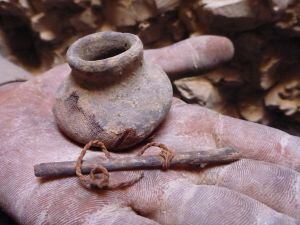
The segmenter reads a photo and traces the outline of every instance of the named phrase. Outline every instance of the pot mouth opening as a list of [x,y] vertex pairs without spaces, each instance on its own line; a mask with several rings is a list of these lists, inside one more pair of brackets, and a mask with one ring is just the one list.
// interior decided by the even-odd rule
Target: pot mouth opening
[[83,56],[82,59],[84,60],[91,61],[95,61],[102,60],[114,57],[115,56],[119,55],[124,52],[128,50],[130,48],[128,44],[123,45],[125,46],[114,46],[110,48],[104,50],[100,52],[97,52],[93,55],[86,57]]
[[69,47],[67,54],[67,59],[71,67],[76,69],[80,71],[89,72],[103,72],[109,69],[120,66],[125,67],[130,64],[134,62],[138,59],[142,59],[143,51],[143,47],[142,43],[138,37],[132,34],[125,33],[111,32],[101,32],[89,35],[88,35],[78,40]]

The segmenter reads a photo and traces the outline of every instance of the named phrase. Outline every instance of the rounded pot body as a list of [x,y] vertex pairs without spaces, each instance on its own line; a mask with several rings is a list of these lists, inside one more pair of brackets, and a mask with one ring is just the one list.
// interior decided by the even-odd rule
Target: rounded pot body
[[75,42],[69,49],[67,53],[67,59],[72,70],[67,79],[63,82],[58,91],[53,111],[59,127],[66,135],[75,141],[84,144],[92,140],[99,140],[103,142],[109,150],[115,150],[127,148],[137,144],[146,138],[162,121],[170,109],[172,98],[172,86],[167,76],[161,68],[155,65],[149,65],[143,58],[143,46],[141,41],[136,35],[124,33],[112,32],[102,32],[90,35],[82,38]]

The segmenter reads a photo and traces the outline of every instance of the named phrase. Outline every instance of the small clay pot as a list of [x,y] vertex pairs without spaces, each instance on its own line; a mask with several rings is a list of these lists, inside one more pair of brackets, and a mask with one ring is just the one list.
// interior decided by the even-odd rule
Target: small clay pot
[[75,141],[81,143],[85,144],[92,140],[99,140],[103,142],[109,150],[115,150],[127,148],[140,142],[148,136],[162,121],[170,109],[172,98],[172,86],[167,76],[161,68],[155,65],[151,65],[144,61],[143,54],[143,46],[141,40],[135,35],[126,33],[110,32],[101,32],[86,36],[76,41],[69,49],[67,53],[67,59],[72,70],[69,76],[61,85],[58,91],[55,105],[53,111],[59,127],[65,134]]

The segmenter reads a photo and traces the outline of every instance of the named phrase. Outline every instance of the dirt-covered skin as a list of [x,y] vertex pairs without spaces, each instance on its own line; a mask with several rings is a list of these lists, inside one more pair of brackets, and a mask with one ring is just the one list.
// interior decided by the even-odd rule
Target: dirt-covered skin
[[[227,146],[235,147],[241,150],[245,159],[226,165],[203,169],[198,171],[146,171],[143,179],[131,187],[121,190],[92,192],[83,188],[76,177],[51,180],[41,180],[34,177],[33,165],[38,163],[56,161],[76,160],[82,147],[69,140],[58,130],[52,111],[56,90],[62,81],[70,71],[69,66],[63,65],[51,70],[39,77],[18,85],[12,84],[0,88],[0,207],[21,224],[138,224],[168,224],[172,225],[197,224],[300,224],[300,138],[289,135],[284,132],[264,126],[227,117],[202,107],[186,104],[175,98],[170,111],[164,123],[151,135],[151,141],[163,143],[177,152],[192,151]],[[116,172],[111,174],[111,183],[127,180],[139,175],[140,171],[134,172]],[[121,157],[126,154],[135,154],[140,146],[125,153],[112,155]],[[103,156],[101,152],[89,152],[87,158]],[[152,148],[152,152],[157,152],[157,148]]]
[[157,49],[152,49],[144,51],[144,55],[147,61],[154,63],[159,64],[168,75],[171,80],[181,76],[187,75],[191,75],[191,73],[197,73],[204,70],[210,69],[230,60],[233,56],[234,52],[234,48],[232,42],[225,37],[216,36],[212,35],[202,35],[204,36],[192,37],[187,39],[166,47]]
[[[0,139],[1,144],[0,171],[0,206],[22,224],[173,224],[299,224],[300,214],[300,176],[298,172],[300,168],[300,139],[275,129],[227,117],[198,106],[189,105],[175,99],[169,115],[162,125],[154,134],[152,140],[165,144],[177,152],[201,149],[209,149],[222,146],[232,146],[240,149],[246,159],[228,165],[191,172],[181,171],[145,171],[145,177],[133,186],[122,190],[93,192],[85,190],[75,177],[54,180],[42,181],[34,177],[33,164],[52,161],[76,160],[81,148],[63,136],[58,130],[53,117],[52,108],[55,92],[62,79],[68,74],[69,70],[66,65],[55,68],[38,78],[19,85],[7,96],[1,98],[0,117],[1,130]],[[111,181],[125,180],[138,175],[139,172],[113,173]],[[96,154],[100,155],[103,153],[90,153],[90,157]]]

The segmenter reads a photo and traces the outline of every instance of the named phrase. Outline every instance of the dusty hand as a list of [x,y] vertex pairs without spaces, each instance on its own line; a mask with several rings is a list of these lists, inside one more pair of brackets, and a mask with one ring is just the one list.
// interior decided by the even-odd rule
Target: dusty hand
[[[162,143],[177,152],[194,151],[201,149],[211,149],[224,146],[232,146],[242,151],[244,159],[231,164],[193,171],[145,171],[144,178],[132,186],[121,190],[105,191],[91,191],[84,189],[76,177],[51,180],[38,180],[33,173],[33,165],[41,162],[76,160],[82,147],[72,142],[62,135],[57,128],[52,113],[52,108],[55,92],[62,79],[69,73],[68,66],[59,66],[39,78],[25,83],[0,95],[0,122],[1,126],[0,137],[1,148],[0,153],[0,206],[22,224],[187,224],[300,224],[300,151],[300,139],[275,129],[227,117],[201,107],[189,105],[175,99],[168,117],[151,138],[151,141]],[[132,179],[141,173],[141,171],[112,173],[110,182],[115,183]],[[100,152],[91,152],[88,157],[102,156]],[[140,147],[126,152],[126,154],[134,154]]]

